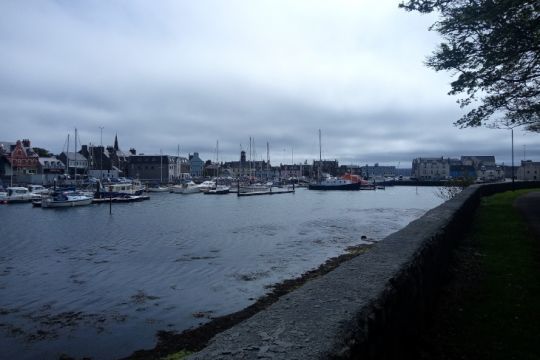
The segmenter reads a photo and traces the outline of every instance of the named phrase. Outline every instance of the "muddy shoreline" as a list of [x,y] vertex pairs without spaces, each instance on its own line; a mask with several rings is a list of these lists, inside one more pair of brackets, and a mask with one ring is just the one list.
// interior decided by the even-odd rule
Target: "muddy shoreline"
[[[170,354],[182,351],[197,352],[204,348],[207,344],[209,340],[217,334],[226,330],[265,309],[275,302],[282,296],[290,292],[299,287],[308,281],[323,275],[331,271],[337,267],[342,263],[368,251],[374,244],[362,244],[356,246],[348,247],[345,254],[329,259],[323,264],[316,269],[307,272],[296,278],[287,280],[273,285],[269,287],[270,292],[258,299],[255,303],[240,311],[219,317],[214,318],[209,322],[202,325],[196,328],[186,330],[181,333],[166,331],[158,331],[157,336],[158,340],[156,345],[153,349],[136,351],[124,359],[158,359],[166,356]],[[199,314],[194,314],[195,317],[199,317]]]

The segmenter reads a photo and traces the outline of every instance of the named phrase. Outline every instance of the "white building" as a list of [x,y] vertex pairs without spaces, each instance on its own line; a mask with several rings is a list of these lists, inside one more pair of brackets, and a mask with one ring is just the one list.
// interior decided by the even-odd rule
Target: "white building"
[[505,177],[505,173],[503,167],[499,166],[481,166],[479,170],[477,170],[477,177],[478,181],[483,182],[491,182],[504,181]]
[[445,158],[442,157],[438,158],[415,158],[412,163],[412,176],[418,180],[427,181],[436,181],[441,180],[448,179],[450,175],[450,163],[453,161],[449,158]]
[[517,179],[524,181],[531,181],[540,180],[540,162],[534,162],[530,160],[522,161],[520,166],[517,171]]

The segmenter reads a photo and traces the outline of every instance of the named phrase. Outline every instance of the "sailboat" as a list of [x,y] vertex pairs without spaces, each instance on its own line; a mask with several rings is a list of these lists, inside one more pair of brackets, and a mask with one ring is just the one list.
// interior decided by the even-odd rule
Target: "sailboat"
[[213,195],[221,195],[228,194],[230,191],[230,187],[225,185],[222,185],[218,184],[219,176],[219,143],[217,140],[216,145],[216,177],[215,186],[204,192],[204,194]]
[[160,151],[160,180],[159,184],[152,184],[147,186],[146,189],[147,192],[168,192],[169,188],[165,186],[161,185],[163,184],[163,154],[161,149]]
[[319,162],[318,171],[317,181],[308,185],[308,190],[360,190],[361,184],[353,182],[349,179],[346,179],[334,177],[326,177],[321,180],[322,155],[321,136],[321,131],[319,128],[319,146],[320,158]]

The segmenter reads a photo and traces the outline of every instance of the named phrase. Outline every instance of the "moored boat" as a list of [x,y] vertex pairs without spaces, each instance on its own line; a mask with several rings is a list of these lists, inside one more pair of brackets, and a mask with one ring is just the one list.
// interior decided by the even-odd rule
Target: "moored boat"
[[98,189],[95,194],[95,198],[104,198],[117,197],[125,194],[130,195],[143,195],[144,187],[138,182],[127,182],[113,183],[101,184],[98,180],[97,187]]
[[176,185],[175,185],[170,188],[170,192],[174,193],[183,194],[189,194],[200,193],[200,189],[199,189],[198,185],[191,181],[182,184]]
[[146,189],[147,192],[167,192],[169,191],[169,187],[164,187],[166,186],[157,185],[159,186],[148,186]]
[[19,203],[30,202],[38,199],[41,197],[40,195],[31,193],[26,187],[7,187],[5,194],[0,198],[0,202],[5,203]]
[[67,191],[63,192],[56,192],[50,195],[46,195],[42,197],[41,202],[41,208],[54,208],[67,207],[82,206],[91,204],[93,199],[92,197],[85,195],[80,192],[76,191]]
[[225,185],[216,185],[215,187],[204,192],[204,194],[210,194],[219,195],[228,194],[230,191],[230,187]]
[[355,183],[349,180],[332,177],[326,179],[316,183],[309,184],[308,187],[309,190],[360,190],[361,186],[361,183]]
[[206,192],[216,187],[216,183],[217,182],[208,180],[209,181],[205,181],[198,185],[197,186],[200,192]]
[[[321,175],[321,166],[319,165],[317,169],[318,173],[317,182],[311,183],[307,186],[309,190],[359,190],[361,185],[360,181],[356,182],[356,179],[353,180],[352,176],[348,178],[338,178],[329,176],[323,177]],[[322,154],[321,135],[321,131],[319,128],[319,164],[322,164]]]
[[28,185],[28,190],[32,193],[38,195],[42,195],[47,194],[51,191],[49,189],[41,185]]

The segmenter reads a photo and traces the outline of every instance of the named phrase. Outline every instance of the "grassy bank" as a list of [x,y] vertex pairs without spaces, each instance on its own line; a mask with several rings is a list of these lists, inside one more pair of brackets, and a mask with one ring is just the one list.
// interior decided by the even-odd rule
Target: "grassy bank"
[[430,327],[421,341],[419,358],[427,359],[540,359],[540,243],[528,229],[525,221],[513,204],[516,198],[530,190],[503,193],[482,199],[481,205],[476,213],[472,228],[466,238],[456,251],[456,260],[452,269],[450,282],[443,291],[438,305],[434,312]]

